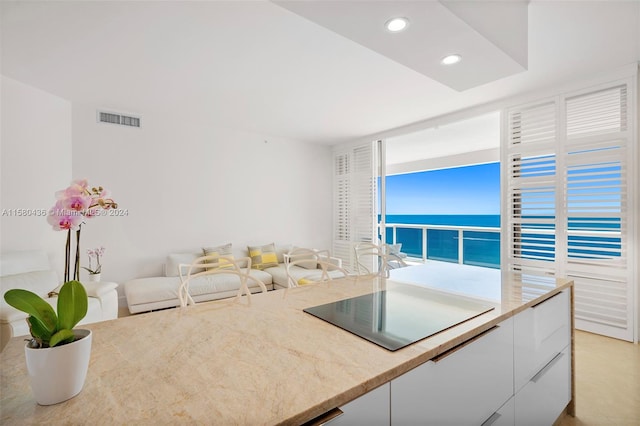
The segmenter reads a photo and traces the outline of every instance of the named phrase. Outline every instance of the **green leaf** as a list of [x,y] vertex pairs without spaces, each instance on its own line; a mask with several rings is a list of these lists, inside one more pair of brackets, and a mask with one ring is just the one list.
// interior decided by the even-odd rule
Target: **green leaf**
[[73,342],[75,338],[74,331],[67,329],[60,330],[52,336],[49,342],[49,346],[52,347],[56,346],[60,344],[69,343]]
[[85,317],[88,309],[88,297],[86,291],[83,286],[79,281],[73,280],[65,283],[60,290],[58,297],[58,330],[72,330],[77,323]]
[[29,316],[27,319],[28,323],[29,323],[30,333],[40,344],[48,344],[54,332],[49,331],[37,318],[33,316]]
[[28,314],[39,322],[38,326],[38,330],[44,334],[51,335],[56,331],[58,319],[55,312],[51,306],[36,294],[27,290],[19,289],[11,289],[5,293],[4,297],[6,302],[13,307]]

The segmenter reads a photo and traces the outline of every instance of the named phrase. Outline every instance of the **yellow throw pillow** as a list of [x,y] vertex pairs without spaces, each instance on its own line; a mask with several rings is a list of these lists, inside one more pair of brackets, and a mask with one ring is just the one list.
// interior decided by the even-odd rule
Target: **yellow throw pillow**
[[308,278],[301,278],[298,280],[298,284],[299,286],[304,285],[312,284],[316,282],[316,281],[313,280]]
[[218,259],[222,256],[225,256],[233,258],[232,253],[232,243],[227,243],[229,244],[213,247],[207,247],[203,248],[203,256],[211,256],[209,263],[218,263],[218,267],[210,267],[206,270],[231,268],[234,267],[224,259]]
[[267,245],[259,246],[248,246],[249,255],[252,261],[252,268],[262,270],[269,267],[278,266],[277,254],[275,249],[275,245],[272,243]]

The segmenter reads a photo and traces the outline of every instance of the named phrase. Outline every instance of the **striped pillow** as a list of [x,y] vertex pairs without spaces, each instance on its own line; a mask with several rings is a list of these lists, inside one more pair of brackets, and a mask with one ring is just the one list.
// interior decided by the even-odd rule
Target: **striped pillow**
[[[213,263],[218,262],[218,258],[221,256],[225,256],[233,258],[232,253],[232,243],[227,243],[229,244],[213,247],[206,247],[202,249],[204,256],[211,256],[212,258],[208,263]],[[206,270],[219,269],[223,269],[232,268],[233,266],[228,263],[225,259],[221,259],[217,267],[210,267]]]
[[252,261],[252,268],[261,270],[269,267],[278,266],[278,261],[277,254],[275,249],[275,245],[272,243],[267,245],[259,246],[248,246],[249,255]]

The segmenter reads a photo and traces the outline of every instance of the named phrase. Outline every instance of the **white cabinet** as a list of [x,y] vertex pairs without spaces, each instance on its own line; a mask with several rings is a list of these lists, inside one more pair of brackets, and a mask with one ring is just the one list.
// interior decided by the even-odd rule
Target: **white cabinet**
[[541,303],[514,316],[514,356],[515,398],[515,425],[552,425],[571,399],[571,329],[570,306],[570,290],[566,290]]
[[383,425],[388,426],[390,423],[390,382],[379,387],[340,407],[343,414],[323,424],[334,426],[345,426],[350,425],[354,426],[365,425],[372,426]]
[[513,394],[513,320],[510,318],[482,334],[423,364],[391,381],[391,424],[396,425],[412,425],[421,424],[446,425],[481,424],[508,401]]
[[514,361],[515,391],[517,392],[538,372],[570,343],[570,296],[568,289],[541,303],[514,316]]
[[517,425],[529,425],[533,426],[546,425],[552,425],[569,402],[571,398],[570,377],[571,373],[570,352],[570,347],[568,346],[555,357],[522,388],[515,396],[515,415]]

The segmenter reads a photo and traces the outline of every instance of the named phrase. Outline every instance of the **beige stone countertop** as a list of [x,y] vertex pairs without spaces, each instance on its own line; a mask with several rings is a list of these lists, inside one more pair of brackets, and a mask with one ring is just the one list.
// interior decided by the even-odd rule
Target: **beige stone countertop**
[[0,355],[1,381],[0,424],[193,424],[248,425],[299,424],[346,403],[489,328],[520,311],[551,296],[572,285],[571,281],[542,277],[527,279],[511,276],[502,281],[502,301],[493,303],[496,309],[394,352],[385,349],[304,312],[305,308],[394,287],[407,285],[381,279],[347,279],[254,295],[249,299],[231,299],[143,314],[79,327],[93,330],[92,356],[84,389],[74,398],[53,406],[38,406],[30,391],[24,356],[24,337],[13,338]]

